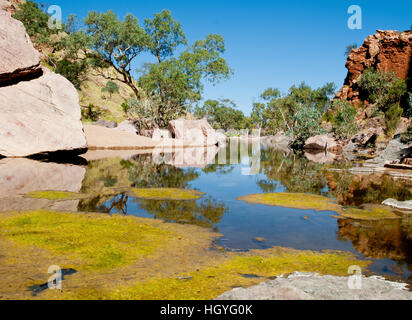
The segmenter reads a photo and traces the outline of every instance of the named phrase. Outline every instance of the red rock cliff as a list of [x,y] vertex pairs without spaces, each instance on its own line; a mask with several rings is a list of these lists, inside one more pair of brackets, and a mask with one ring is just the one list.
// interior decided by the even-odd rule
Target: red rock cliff
[[412,36],[412,30],[399,33],[398,31],[385,31],[377,30],[377,33],[366,38],[363,45],[359,48],[352,51],[349,55],[346,65],[348,70],[348,74],[345,80],[344,87],[337,93],[336,98],[350,101],[356,105],[360,101],[357,83],[363,71],[371,67],[384,72],[388,72],[393,71],[400,78],[405,79],[411,76]]

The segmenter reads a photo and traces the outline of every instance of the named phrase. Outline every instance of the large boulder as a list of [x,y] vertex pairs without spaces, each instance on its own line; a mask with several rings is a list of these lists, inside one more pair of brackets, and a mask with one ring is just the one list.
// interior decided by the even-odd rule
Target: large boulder
[[0,137],[0,156],[13,157],[23,157],[37,154],[61,151],[77,151],[87,148],[86,141],[81,120],[81,114],[78,93],[72,84],[65,78],[40,67],[40,55],[35,49],[21,22],[13,19],[7,9],[7,3],[0,0]]
[[318,150],[326,151],[337,152],[339,148],[338,144],[336,143],[335,139],[327,135],[316,135],[318,136],[311,137],[306,140],[304,148],[305,150],[309,150],[320,151]]
[[0,86],[4,85],[4,83],[10,83],[19,79],[24,79],[31,76],[35,76],[41,74],[40,59],[40,54],[34,48],[29,36],[27,34],[24,25],[19,21],[12,18],[10,13],[5,11],[7,2],[0,0]]
[[174,120],[169,123],[169,130],[175,139],[183,140],[185,144],[193,146],[210,146],[218,144],[218,138],[215,130],[211,126],[205,119],[199,120],[191,120],[177,119],[179,120]]
[[73,85],[65,78],[44,69],[42,77],[29,81],[22,81],[17,84],[5,87],[0,87],[0,155],[8,157],[22,157],[35,154],[82,149],[87,147],[81,119],[81,114],[77,92]]

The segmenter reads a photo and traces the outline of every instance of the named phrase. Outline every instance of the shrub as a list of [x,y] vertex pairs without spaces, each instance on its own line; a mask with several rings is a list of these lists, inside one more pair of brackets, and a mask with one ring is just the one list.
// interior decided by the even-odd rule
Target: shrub
[[407,90],[406,82],[396,77],[396,76],[393,72],[383,73],[370,68],[364,71],[358,84],[359,85],[361,97],[372,103],[376,103],[377,108],[381,111],[386,112],[392,104],[400,102],[403,96],[406,94]]
[[388,136],[392,136],[394,134],[397,127],[399,123],[401,117],[403,113],[403,109],[400,107],[399,103],[393,103],[389,108],[385,114],[386,129],[386,133]]
[[103,114],[103,113],[99,107],[92,105],[94,104],[89,104],[88,107],[82,108],[81,115],[82,113],[82,120],[94,121],[98,121]]
[[107,92],[108,92],[111,99],[113,93],[119,93],[119,87],[116,83],[112,81],[108,81],[105,86],[101,90],[102,93]]
[[331,121],[333,125],[332,129],[337,137],[345,139],[349,138],[355,134],[358,130],[355,122],[356,113],[356,108],[352,106],[349,102],[342,100],[336,100],[334,103],[333,108],[335,112],[333,116]]
[[295,126],[294,131],[288,133],[294,135],[294,140],[291,146],[295,149],[302,149],[306,141],[309,137],[324,133],[325,131],[320,124],[322,117],[321,112],[311,106],[305,105],[300,105],[295,115],[294,114]]
[[67,79],[78,89],[79,89],[82,81],[82,74],[86,71],[87,67],[86,63],[83,61],[77,62],[73,62],[67,59],[64,59],[57,62],[55,72],[60,74],[62,75]]

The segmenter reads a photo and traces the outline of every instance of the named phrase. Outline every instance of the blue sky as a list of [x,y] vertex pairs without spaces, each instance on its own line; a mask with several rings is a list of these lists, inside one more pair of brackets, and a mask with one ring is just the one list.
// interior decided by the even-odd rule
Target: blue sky
[[[131,1],[85,0],[79,1],[54,0],[43,3],[61,5],[64,18],[73,13],[83,19],[90,10],[105,11],[111,9],[121,17],[128,13],[133,13],[141,21],[164,9],[169,9],[175,18],[181,22],[189,42],[204,38],[209,33],[221,34],[226,40],[226,50],[225,58],[234,71],[234,76],[228,81],[220,83],[215,86],[205,85],[204,96],[207,99],[230,98],[248,115],[254,102],[267,87],[276,87],[285,93],[291,85],[304,81],[313,87],[317,87],[329,82],[335,82],[338,87],[342,86],[346,73],[344,52],[346,45],[354,43],[361,45],[367,36],[374,33],[376,29],[406,30],[412,25],[412,2],[407,0],[395,1],[365,1],[356,0],[348,1],[326,0],[300,1],[296,0],[282,1],[256,0],[252,1],[236,0],[211,0],[207,1],[189,0],[149,0]],[[350,16],[347,12],[349,6],[354,4],[362,7],[363,19],[363,30],[350,30],[346,24]],[[148,58],[142,57],[136,67]]]

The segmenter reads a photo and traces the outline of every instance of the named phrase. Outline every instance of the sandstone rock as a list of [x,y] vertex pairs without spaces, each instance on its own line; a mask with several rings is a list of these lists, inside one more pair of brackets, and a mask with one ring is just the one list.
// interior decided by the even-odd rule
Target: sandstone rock
[[352,51],[349,55],[346,65],[348,72],[343,88],[337,93],[336,98],[347,100],[355,104],[360,103],[359,92],[357,84],[361,74],[367,69],[371,67],[383,72],[394,72],[396,76],[405,80],[410,72],[410,62],[412,54],[412,31],[406,31],[402,32],[386,30],[388,31],[377,30],[376,34],[370,36],[366,38],[363,45],[359,48]]
[[172,137],[170,131],[165,129],[155,129],[153,133],[152,139],[157,140],[167,139],[171,139]]
[[42,153],[83,149],[87,147],[81,119],[81,114],[77,92],[73,85],[66,79],[45,69],[42,77],[29,81],[22,81],[17,84],[6,87],[0,87],[0,108],[1,112],[0,123],[0,155],[8,157],[22,157]]
[[376,276],[369,277],[361,276],[361,289],[354,290],[349,288],[348,282],[349,278],[326,275],[322,276],[315,274],[297,272],[287,277],[279,277],[275,280],[261,283],[261,284],[246,289],[242,288],[236,288],[218,297],[216,300],[318,300],[412,300],[412,292],[409,292],[405,283],[392,282]]
[[92,124],[104,127],[114,129],[115,127],[116,129],[118,125],[117,122],[113,121],[109,121],[101,119],[94,123]]
[[199,120],[191,120],[177,119],[179,120],[174,120],[169,123],[169,130],[174,138],[183,140],[185,144],[186,143],[195,146],[210,146],[218,144],[216,132],[205,119]]
[[325,150],[334,151],[338,149],[338,145],[335,140],[335,139],[326,135],[317,135],[306,140],[304,148],[307,150]]
[[406,201],[398,201],[394,199],[388,199],[384,201],[383,200],[382,204],[385,205],[395,208],[405,210],[412,210],[412,200]]
[[218,142],[219,145],[227,144],[226,143],[228,139],[228,138],[223,132],[217,131],[216,130],[216,135]]
[[127,120],[126,120],[122,122],[114,129],[121,131],[127,132],[130,133],[138,135],[137,134],[137,129],[133,121]]
[[[40,59],[40,54],[35,50],[31,41],[26,32],[24,25],[19,21],[12,18],[10,13],[0,9],[0,86],[4,85],[4,83],[9,83],[19,79],[41,74]],[[0,8],[7,6],[3,0],[0,4]]]

